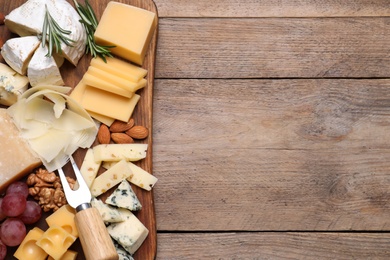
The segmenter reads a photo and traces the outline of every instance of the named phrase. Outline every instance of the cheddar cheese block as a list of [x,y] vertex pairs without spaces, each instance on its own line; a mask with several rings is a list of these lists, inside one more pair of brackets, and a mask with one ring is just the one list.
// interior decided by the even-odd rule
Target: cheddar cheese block
[[115,54],[121,57],[137,64],[142,65],[148,47],[157,25],[157,15],[154,13],[144,9],[117,2],[110,1],[104,11],[98,26],[95,32],[94,36],[97,43],[103,45],[114,46],[116,47],[109,49]]
[[0,107],[0,172],[1,170],[0,179],[0,191],[4,191],[8,185],[29,173],[35,168],[41,165],[41,161],[29,145],[26,140],[21,137],[18,129],[13,122],[12,118],[8,114],[6,109]]

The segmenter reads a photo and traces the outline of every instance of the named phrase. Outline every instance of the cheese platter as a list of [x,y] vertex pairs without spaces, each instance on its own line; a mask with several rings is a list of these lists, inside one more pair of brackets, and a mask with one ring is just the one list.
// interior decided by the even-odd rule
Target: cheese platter
[[[154,68],[157,44],[158,24],[158,15],[156,6],[152,0],[117,0],[116,2],[145,10],[154,13],[156,18],[156,28],[152,32],[145,51],[143,61],[132,63],[148,72],[143,77],[145,82],[140,86],[135,86],[133,90],[137,98],[131,114],[134,127],[132,128],[133,136],[142,138],[133,138],[138,145],[146,145],[145,154],[141,159],[137,159],[129,164],[133,172],[152,175],[152,132]],[[157,251],[157,241],[156,220],[152,187],[157,180],[152,180],[149,188],[142,187],[134,177],[131,187],[127,189],[134,194],[131,198],[137,206],[132,215],[124,214],[129,218],[137,218],[147,230],[147,234],[139,247],[132,255],[135,259],[155,259]],[[88,74],[90,80],[95,80],[96,73],[102,72],[100,63],[96,62],[94,70],[89,70],[92,61],[100,58],[93,58],[88,53],[81,56],[77,62],[71,59],[64,59],[60,60],[59,72],[64,86],[70,87],[68,94],[72,95],[73,91],[80,85],[84,75]],[[75,150],[73,157],[78,167],[82,168],[85,160],[93,148],[102,146],[99,137],[99,133],[103,131],[97,125],[96,137],[90,147],[81,147]],[[96,197],[103,201],[110,201],[110,203],[116,203],[114,195],[118,187],[129,187],[130,177],[128,182],[117,182],[105,192],[96,193]],[[6,15],[24,4],[27,0],[18,0],[12,1],[0,0],[0,13]],[[99,21],[103,15],[111,0],[88,0],[89,4],[93,9]],[[8,40],[19,36],[3,24],[0,28],[0,47]],[[46,220],[53,212],[43,212],[42,218],[36,223],[32,225],[27,225],[27,231],[37,228],[44,230],[48,229],[48,224]],[[78,238],[68,249],[77,252],[76,259],[85,259],[82,247]],[[98,168],[97,177],[102,176],[106,172],[110,172],[111,168],[120,167],[108,161],[104,161],[103,167]],[[18,259],[13,256],[18,247],[8,247],[6,259]],[[111,142],[118,140],[122,142],[124,137],[121,133],[111,133]],[[73,178],[71,166],[67,164],[63,168],[67,175]],[[6,64],[3,54],[0,58],[0,62]],[[75,6],[76,1],[68,0],[69,4]],[[27,181],[26,173],[21,180]],[[6,108],[9,106],[2,104],[0,108]],[[129,61],[120,57],[120,61]],[[84,0],[77,1],[84,4]],[[111,230],[116,229],[113,224]],[[46,83],[53,85],[52,81]],[[96,115],[91,110],[91,115]],[[146,129],[148,134],[144,135]],[[116,52],[113,57],[117,57]],[[32,93],[36,95],[40,93]]]

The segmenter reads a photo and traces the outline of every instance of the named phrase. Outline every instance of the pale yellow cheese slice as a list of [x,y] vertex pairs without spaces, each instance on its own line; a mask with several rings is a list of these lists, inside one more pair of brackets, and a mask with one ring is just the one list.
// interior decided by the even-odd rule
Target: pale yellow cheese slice
[[41,161],[29,145],[26,140],[21,137],[18,129],[11,118],[8,114],[6,109],[0,108],[0,172],[1,170],[0,179],[0,191],[3,191],[11,183],[21,178],[32,171],[35,168],[41,165]]
[[137,64],[142,65],[146,51],[150,43],[152,37],[157,26],[157,15],[150,11],[121,3],[113,1],[110,1],[104,11],[98,26],[94,34],[96,42],[103,45],[116,46],[111,49],[112,53]]
[[126,89],[120,87],[115,84],[112,83],[107,81],[100,78],[95,75],[93,75],[87,71],[84,75],[82,79],[85,84],[91,87],[97,88],[118,95],[128,98],[131,98],[134,94],[134,92],[132,92]]

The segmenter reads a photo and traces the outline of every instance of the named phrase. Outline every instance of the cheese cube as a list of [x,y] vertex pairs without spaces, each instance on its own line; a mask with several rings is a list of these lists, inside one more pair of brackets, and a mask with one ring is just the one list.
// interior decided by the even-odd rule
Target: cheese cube
[[140,98],[140,95],[134,94],[132,98],[128,98],[121,96],[102,90],[87,86],[85,90],[84,94],[82,98],[81,104],[86,110],[108,117],[120,120],[121,121],[127,122],[130,118]]
[[[77,259],[78,252],[71,250],[67,250],[61,257],[59,260],[73,260]],[[49,260],[56,260],[51,256],[50,256],[46,259]]]
[[127,178],[131,175],[131,171],[127,164],[125,160],[121,160],[123,161],[120,161],[114,166],[108,170],[99,175],[94,181],[91,187],[91,192],[92,196],[96,197],[104,193],[119,183],[123,180]]
[[75,223],[74,219],[75,215],[75,211],[70,205],[66,204],[50,215],[46,218],[46,221],[49,226],[49,227],[54,226],[59,226],[70,234],[75,237],[78,237],[78,230]]
[[112,74],[128,80],[130,81],[137,82],[146,76],[147,70],[139,66],[130,63],[120,59],[113,57],[106,57],[106,63],[101,59],[95,58],[91,60],[90,66],[102,69]]
[[101,144],[96,146],[92,148],[93,150],[95,161],[104,161],[104,162],[125,160],[128,161],[137,161],[145,158],[148,146],[147,144],[137,144],[133,143],[131,144]]
[[4,191],[8,185],[29,173],[35,168],[41,165],[41,161],[29,145],[26,140],[21,137],[18,129],[11,118],[8,114],[6,109],[0,108],[0,165],[1,169],[0,180],[0,191]]
[[40,247],[49,255],[55,259],[61,259],[61,258],[72,244],[73,244],[76,239],[77,238],[73,236],[65,230],[59,226],[53,225],[48,228],[41,237],[36,243]]
[[117,2],[110,1],[104,11],[98,26],[95,32],[94,36],[97,43],[102,45],[115,46],[114,48],[111,48],[112,53],[142,66],[146,52],[157,26],[157,15],[154,13],[143,9]]
[[125,219],[123,222],[115,223],[112,224],[107,227],[108,232],[114,240],[118,242],[123,248],[131,254],[134,254],[141,245],[148,235],[149,231],[136,217],[136,216],[126,209],[119,209],[119,210]]
[[14,254],[14,257],[20,260],[45,260],[48,254],[41,248],[40,247],[36,245],[36,241],[41,238],[44,233],[45,232],[37,227],[35,227],[29,231],[24,239],[17,249]]

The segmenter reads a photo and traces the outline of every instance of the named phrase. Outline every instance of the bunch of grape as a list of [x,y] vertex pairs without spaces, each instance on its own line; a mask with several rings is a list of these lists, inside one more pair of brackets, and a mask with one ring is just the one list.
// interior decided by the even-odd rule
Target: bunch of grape
[[20,181],[18,181],[11,184],[7,189],[4,197],[0,198],[0,221],[2,221],[0,229],[0,259],[4,259],[7,251],[7,246],[12,247],[20,245],[26,235],[26,225],[35,223],[41,218],[42,210],[38,203],[27,199],[29,194],[27,183]]

